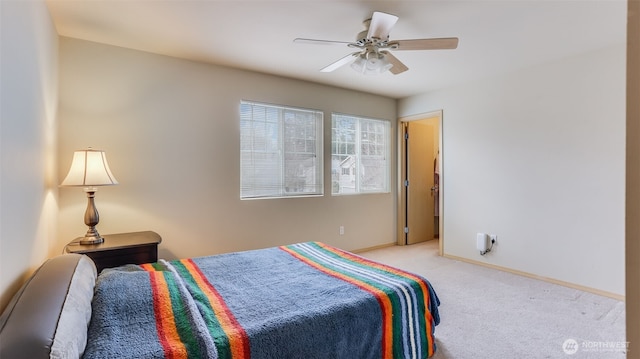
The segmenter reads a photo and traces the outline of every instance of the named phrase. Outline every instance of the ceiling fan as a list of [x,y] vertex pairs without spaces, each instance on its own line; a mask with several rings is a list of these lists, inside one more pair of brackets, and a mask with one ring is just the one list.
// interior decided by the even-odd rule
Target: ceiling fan
[[456,49],[458,44],[458,37],[419,39],[397,40],[389,41],[389,33],[399,18],[397,16],[381,12],[374,12],[371,18],[364,21],[366,29],[358,34],[355,42],[350,42],[301,38],[294,39],[294,43],[322,44],[345,44],[352,49],[357,47],[358,51],[349,54],[321,69],[322,72],[331,72],[350,63],[353,69],[364,74],[377,74],[386,72],[387,70],[396,75],[408,70],[407,66],[388,51],[391,50],[423,50]]

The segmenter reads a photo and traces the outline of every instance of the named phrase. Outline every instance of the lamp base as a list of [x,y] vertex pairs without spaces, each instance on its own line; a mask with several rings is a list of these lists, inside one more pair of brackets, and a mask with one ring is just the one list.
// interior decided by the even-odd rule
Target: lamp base
[[79,244],[83,245],[98,244],[105,242],[103,241],[105,240],[101,237],[82,237],[84,238],[79,241]]
[[104,242],[104,240],[99,234],[95,227],[99,222],[99,215],[97,210],[95,206],[94,200],[96,188],[91,187],[85,189],[86,194],[87,192],[88,202],[84,217],[84,222],[89,228],[87,232],[83,238],[78,242],[82,245],[98,244]]
[[95,227],[91,227],[87,232],[83,238],[79,241],[79,244],[84,245],[97,244],[102,243],[104,242],[104,238],[100,236]]

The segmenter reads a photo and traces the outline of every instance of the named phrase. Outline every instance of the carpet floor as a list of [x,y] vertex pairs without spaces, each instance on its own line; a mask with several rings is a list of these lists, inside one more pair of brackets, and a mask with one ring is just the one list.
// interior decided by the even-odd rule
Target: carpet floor
[[586,358],[613,358],[620,359],[626,357],[625,325],[625,305],[622,301],[518,275],[438,256],[438,242],[435,240],[409,246],[397,246],[368,251],[359,254],[365,257],[422,275],[430,281],[441,301],[440,309],[441,323],[435,329],[437,351],[433,359],[450,359],[485,358],[489,359],[526,358],[557,358],[561,359]]

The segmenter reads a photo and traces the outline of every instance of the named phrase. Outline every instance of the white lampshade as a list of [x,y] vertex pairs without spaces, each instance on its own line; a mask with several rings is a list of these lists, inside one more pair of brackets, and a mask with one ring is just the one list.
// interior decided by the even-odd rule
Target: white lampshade
[[85,187],[115,185],[119,184],[111,172],[107,161],[105,151],[99,150],[90,149],[75,151],[70,169],[66,177],[60,186],[74,186]]

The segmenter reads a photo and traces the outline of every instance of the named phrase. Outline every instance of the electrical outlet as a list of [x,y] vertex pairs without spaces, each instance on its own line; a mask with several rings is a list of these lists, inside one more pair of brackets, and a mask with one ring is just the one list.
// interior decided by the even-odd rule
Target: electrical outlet
[[340,226],[339,229],[339,233],[340,235],[344,235],[344,226]]
[[497,241],[497,235],[493,234],[492,235],[491,233],[490,238],[491,243],[496,243]]

